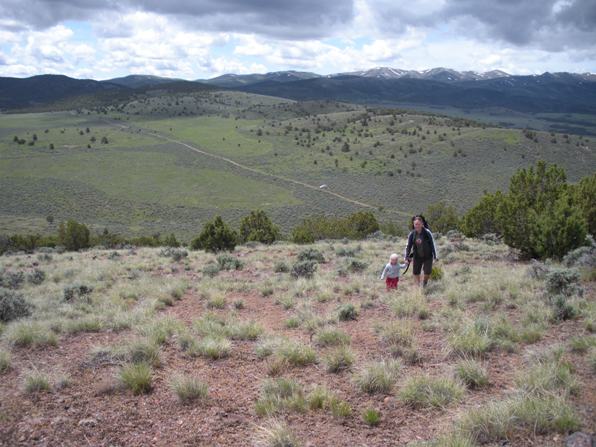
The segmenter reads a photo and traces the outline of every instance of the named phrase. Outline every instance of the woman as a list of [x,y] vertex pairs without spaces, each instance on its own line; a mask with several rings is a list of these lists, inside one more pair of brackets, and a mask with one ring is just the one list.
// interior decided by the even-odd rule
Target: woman
[[419,287],[420,285],[420,276],[422,270],[424,274],[422,286],[425,287],[431,274],[433,261],[438,259],[436,247],[432,233],[428,228],[428,226],[423,216],[417,215],[412,218],[413,229],[408,236],[408,240],[404,258],[405,262],[409,263],[411,258],[413,258],[413,274]]

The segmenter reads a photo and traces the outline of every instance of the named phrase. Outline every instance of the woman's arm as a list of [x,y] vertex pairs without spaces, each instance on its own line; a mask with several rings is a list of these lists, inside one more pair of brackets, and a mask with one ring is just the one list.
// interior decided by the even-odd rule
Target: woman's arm
[[412,248],[413,241],[413,237],[412,236],[413,232],[410,232],[408,236],[407,245],[404,254],[404,258],[406,261],[409,257],[410,252]]
[[427,229],[428,233],[430,234],[432,251],[433,257],[436,260],[438,260],[438,253],[435,242],[434,237],[431,231]]

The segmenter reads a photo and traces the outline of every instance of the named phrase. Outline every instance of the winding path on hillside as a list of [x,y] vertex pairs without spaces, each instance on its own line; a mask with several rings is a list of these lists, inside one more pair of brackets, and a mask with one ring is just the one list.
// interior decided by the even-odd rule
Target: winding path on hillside
[[247,171],[260,175],[269,177],[297,185],[316,191],[334,196],[341,200],[369,209],[376,209],[379,207],[347,197],[343,195],[327,189],[321,189],[320,187],[287,177],[269,173],[237,162],[229,158],[202,150],[194,146],[179,140],[163,135],[156,131],[151,130],[138,126],[133,127],[128,125],[106,120],[108,124],[132,131],[137,130],[141,133],[175,144],[182,146],[195,152],[227,163]]

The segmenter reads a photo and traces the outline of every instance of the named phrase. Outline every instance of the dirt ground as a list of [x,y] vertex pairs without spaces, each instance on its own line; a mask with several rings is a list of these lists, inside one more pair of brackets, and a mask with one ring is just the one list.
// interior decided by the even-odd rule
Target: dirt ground
[[[12,369],[0,377],[0,446],[252,446],[256,428],[266,420],[257,416],[254,407],[262,380],[267,378],[267,359],[259,359],[254,352],[255,341],[234,341],[231,356],[218,360],[188,357],[182,353],[174,338],[165,345],[161,354],[162,365],[154,371],[153,392],[138,396],[114,387],[117,364],[89,364],[89,351],[94,346],[117,345],[132,336],[132,331],[84,333],[62,338],[57,347],[12,349]],[[485,359],[491,383],[487,388],[468,392],[462,403],[442,409],[413,409],[400,402],[395,392],[385,395],[369,395],[358,391],[353,382],[351,373],[329,374],[322,363],[290,369],[284,375],[305,384],[324,384],[352,406],[353,414],[346,419],[337,419],[325,411],[289,412],[283,416],[292,430],[305,446],[402,446],[414,441],[429,440],[449,431],[460,412],[504,396],[513,388],[513,377],[522,367],[524,353],[491,352]],[[380,301],[375,307],[363,308],[357,320],[338,323],[338,327],[351,335],[351,346],[358,359],[378,359],[388,356],[373,329],[376,324],[394,319],[392,311]],[[241,318],[258,320],[268,333],[285,335],[310,343],[309,337],[303,329],[287,329],[283,323],[291,314],[269,297],[264,297],[256,291],[229,297],[229,302],[242,298],[246,307],[238,312]],[[418,329],[417,343],[423,359],[419,365],[405,365],[401,375],[403,379],[423,372],[432,375],[445,375],[456,361],[447,355],[445,336],[439,330],[431,332]],[[594,431],[596,395],[596,381],[582,356],[570,354],[583,390],[573,401],[588,431]],[[200,279],[194,272],[177,272],[195,285],[178,301],[161,312],[175,317],[189,325],[207,311],[200,296]],[[34,366],[45,371],[61,371],[70,377],[70,384],[62,389],[44,393],[28,394],[23,392],[20,372]],[[174,371],[197,375],[209,385],[208,401],[188,404],[179,403],[167,384]],[[568,321],[551,327],[535,347],[562,343],[582,331],[580,321]],[[522,446],[564,445],[562,435],[513,440],[509,445]],[[378,427],[368,427],[361,419],[362,410],[371,407],[378,409],[383,417]],[[337,302],[315,303],[316,309],[323,314],[336,306]],[[258,272],[242,271],[247,281],[260,281]],[[440,302],[441,296],[430,301],[431,312]],[[410,276],[401,281],[400,287],[410,287]],[[320,357],[325,353],[325,348],[317,348]],[[511,311],[509,316],[513,322],[517,316]],[[222,273],[222,279],[236,273]],[[359,298],[356,294],[351,300],[358,303]],[[228,310],[217,310],[222,316]]]

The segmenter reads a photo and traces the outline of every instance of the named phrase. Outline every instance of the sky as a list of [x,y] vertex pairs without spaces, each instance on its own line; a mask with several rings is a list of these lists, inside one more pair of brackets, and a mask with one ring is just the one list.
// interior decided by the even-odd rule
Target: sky
[[0,76],[26,77],[40,74],[57,73],[79,78],[106,79],[133,74],[146,74],[194,80],[209,78],[226,73],[244,74],[283,70],[311,71],[321,74],[346,72],[382,66],[414,70],[442,67],[482,72],[497,69],[513,74],[539,74],[547,71],[596,72],[596,0],[248,0],[0,0]]

